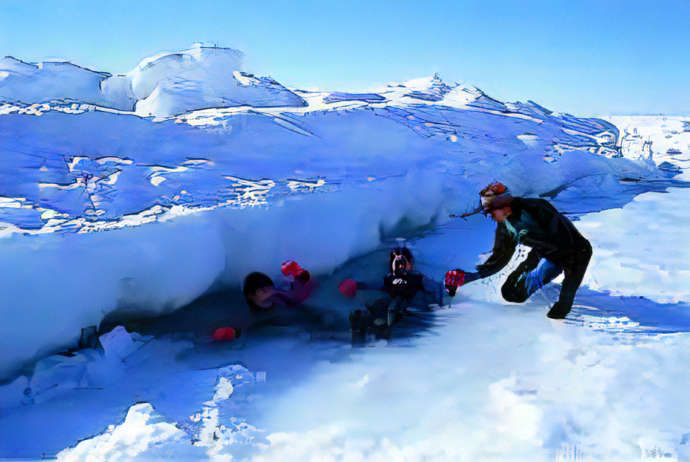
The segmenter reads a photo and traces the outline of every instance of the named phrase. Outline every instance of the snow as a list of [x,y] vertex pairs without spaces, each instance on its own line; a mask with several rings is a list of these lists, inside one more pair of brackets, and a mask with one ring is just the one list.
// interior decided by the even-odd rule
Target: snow
[[[410,91],[447,96],[453,89],[437,76],[390,86],[384,102],[334,103],[326,111],[310,108],[203,109],[159,122],[82,105],[67,113],[62,105],[16,106],[0,117],[3,156],[1,162],[0,236],[4,236],[0,261],[5,268],[22,267],[0,279],[0,309],[17,314],[0,328],[0,350],[5,354],[0,369],[5,374],[28,360],[70,345],[84,326],[96,325],[111,312],[164,314],[183,306],[215,287],[236,287],[246,273],[257,268],[275,268],[287,258],[297,258],[316,273],[327,273],[350,258],[369,252],[400,227],[416,228],[443,222],[449,211],[466,211],[476,207],[476,190],[499,177],[518,194],[543,195],[583,179],[605,177],[612,185],[622,178],[667,178],[652,162],[602,155],[602,151],[615,148],[615,126],[601,120],[549,114],[528,103],[526,112],[498,111],[477,106],[451,107],[440,101],[409,98]],[[169,53],[146,61],[136,69],[142,82],[196,67],[200,56],[210,63],[240,59],[222,49],[196,48],[172,57]],[[52,306],[68,307],[66,315],[56,316]],[[152,86],[134,86],[142,97]],[[20,294],[35,293],[29,300]],[[34,336],[24,334],[30,326]]]
[[168,117],[194,110],[212,107],[254,106],[261,107],[302,106],[306,104],[300,97],[269,77],[257,77],[241,71],[243,54],[237,50],[196,44],[189,49],[174,53],[164,53],[143,60],[131,71],[123,75],[114,75],[85,69],[68,62],[45,62],[37,64],[26,63],[11,57],[0,59],[0,101],[16,104],[52,103],[63,106],[66,99],[70,103],[85,103],[125,111],[133,111],[142,116]]
[[[146,59],[133,71],[98,87],[151,119],[92,101],[8,100],[0,114],[0,269],[0,371],[5,380],[0,387],[0,456],[109,460],[175,458],[232,460],[653,460],[690,460],[685,389],[690,325],[688,249],[682,238],[687,224],[685,165],[689,149],[684,118],[632,118],[588,119],[553,113],[535,103],[500,103],[471,86],[444,83],[437,75],[360,93],[287,90],[274,81],[241,73],[241,53],[225,49],[195,47]],[[341,279],[378,277],[393,237],[405,234],[423,272],[439,279],[447,268],[471,268],[491,246],[494,225],[484,217],[448,220],[448,213],[474,209],[480,187],[499,178],[517,195],[549,197],[594,244],[594,258],[567,322],[555,322],[543,316],[558,294],[553,283],[521,306],[502,302],[498,288],[507,271],[463,288],[456,298],[437,308],[431,322],[417,332],[356,349],[336,334],[297,326],[261,330],[230,343],[209,343],[212,327],[248,321],[237,286],[249,270],[267,271],[277,280],[280,262],[295,258],[322,283],[310,304],[328,309],[340,321],[362,300],[338,298],[335,288]],[[100,347],[55,354],[75,346],[81,329],[107,320],[162,316],[139,325],[142,332],[116,325],[100,335]],[[218,98],[236,91],[248,98],[238,105]],[[29,72],[29,64],[10,62],[4,72]],[[657,168],[664,161],[680,166],[681,175]],[[200,85],[180,84],[180,75]]]
[[27,63],[9,56],[0,59],[0,100],[15,102],[35,103],[56,100],[70,100],[81,101],[96,104],[106,104],[106,100],[100,91],[100,84],[111,75],[83,68],[68,62],[46,62],[38,64]]
[[57,460],[66,461],[78,461],[87,459],[98,460],[131,460],[136,457],[151,456],[149,449],[163,442],[170,443],[171,440],[184,440],[185,434],[174,425],[166,422],[162,416],[156,414],[151,405],[147,403],[131,406],[123,423],[103,434],[78,444],[74,449],[64,451],[58,454]]
[[136,114],[163,117],[185,113],[193,110],[214,107],[250,106],[263,107],[290,106],[302,106],[306,104],[301,98],[270,78],[259,78],[240,71],[242,62],[242,53],[236,50],[198,45],[184,52],[164,54],[144,60],[128,75],[134,95],[137,99]]
[[612,116],[607,119],[619,126],[624,136],[621,142],[622,153],[631,159],[640,156],[647,143],[647,155],[651,154],[654,161],[658,166],[666,162],[682,170],[677,178],[687,180],[688,178],[686,170],[690,148],[690,124],[686,118],[669,116],[636,116],[632,117],[620,116]]
[[[597,269],[590,272],[589,287],[598,290],[605,289],[619,295],[640,295],[662,303],[674,303],[690,300],[690,287],[687,282],[690,271],[690,249],[686,235],[681,232],[667,232],[677,228],[679,223],[686,223],[687,215],[682,205],[690,201],[690,189],[675,189],[665,193],[649,193],[638,196],[621,209],[614,209],[588,215],[581,220],[579,227],[590,237],[594,247],[592,266]],[[662,262],[656,260],[653,255],[659,251],[659,235],[664,235],[664,245],[669,250]],[[619,244],[620,237],[627,234],[634,240],[624,247]],[[649,221],[649,216],[654,216],[654,220]]]

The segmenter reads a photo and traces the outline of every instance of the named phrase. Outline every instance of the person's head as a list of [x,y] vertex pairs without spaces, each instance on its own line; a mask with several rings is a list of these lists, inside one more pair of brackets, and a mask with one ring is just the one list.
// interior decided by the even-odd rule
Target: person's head
[[397,247],[390,252],[389,259],[389,266],[394,274],[398,276],[402,275],[413,269],[414,261],[412,254],[407,247]]
[[499,182],[495,182],[490,184],[480,191],[480,196],[481,204],[485,214],[490,214],[494,221],[501,222],[505,220],[513,212],[510,205],[513,199],[506,186]]
[[270,306],[269,298],[274,294],[275,288],[274,284],[270,277],[263,273],[259,272],[253,272],[246,276],[243,286],[243,293],[248,304],[252,309],[259,308],[269,308]]

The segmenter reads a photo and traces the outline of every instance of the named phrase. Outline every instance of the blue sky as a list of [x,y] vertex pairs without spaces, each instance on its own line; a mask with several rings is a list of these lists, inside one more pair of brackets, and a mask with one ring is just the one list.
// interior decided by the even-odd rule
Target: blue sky
[[532,99],[551,109],[582,115],[659,113],[690,114],[690,1],[558,1],[321,1],[141,1],[46,0],[38,2],[0,0],[0,53],[31,61],[66,59],[94,69],[118,73],[129,71],[143,58],[159,52],[186,48],[195,42],[209,42],[242,50],[246,55],[245,70],[262,75],[268,75],[285,84],[304,88],[315,87],[338,90],[365,89],[376,85],[439,73],[446,81],[460,81],[476,85],[498,99],[508,101]]

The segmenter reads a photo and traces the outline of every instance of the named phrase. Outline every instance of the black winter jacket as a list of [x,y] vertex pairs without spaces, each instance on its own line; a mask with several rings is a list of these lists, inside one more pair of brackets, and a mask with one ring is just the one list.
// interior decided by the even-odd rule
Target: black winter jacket
[[569,219],[556,210],[549,202],[543,199],[521,198],[515,197],[511,203],[512,214],[506,220],[510,222],[511,227],[517,231],[517,236],[509,230],[505,223],[498,223],[496,230],[494,245],[491,256],[483,264],[476,266],[480,277],[486,277],[496,273],[506,266],[512,257],[518,242],[532,248],[523,266],[534,268],[542,257],[565,267],[572,266],[578,254],[591,247],[589,243],[578,231]]

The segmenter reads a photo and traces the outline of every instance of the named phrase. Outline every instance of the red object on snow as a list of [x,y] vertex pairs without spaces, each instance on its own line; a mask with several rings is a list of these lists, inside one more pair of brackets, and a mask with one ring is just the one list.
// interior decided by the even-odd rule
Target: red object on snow
[[357,291],[357,284],[355,280],[349,279],[345,279],[339,284],[338,288],[342,295],[346,297],[351,298],[355,296]]
[[308,271],[304,269],[295,261],[290,260],[283,263],[281,267],[281,271],[283,275],[288,276],[292,276],[306,282],[310,279],[310,275]]
[[219,341],[226,340],[232,340],[236,337],[236,333],[234,328],[230,327],[223,327],[215,330],[213,337],[214,339]]
[[459,287],[464,284],[465,276],[465,271],[458,269],[454,270],[450,270],[446,272],[445,279],[445,283],[444,281],[446,287]]

